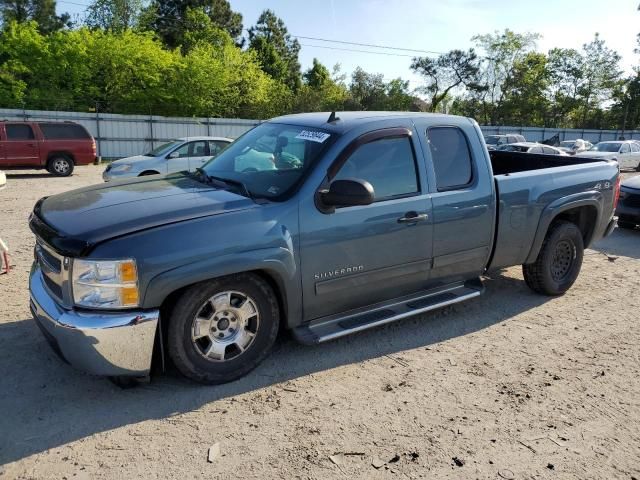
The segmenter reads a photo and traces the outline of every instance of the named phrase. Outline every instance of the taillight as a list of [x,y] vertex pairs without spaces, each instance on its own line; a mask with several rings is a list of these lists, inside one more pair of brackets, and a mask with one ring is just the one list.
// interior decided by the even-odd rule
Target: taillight
[[617,207],[617,205],[620,197],[621,179],[620,175],[618,175],[616,182],[614,196],[614,211]]

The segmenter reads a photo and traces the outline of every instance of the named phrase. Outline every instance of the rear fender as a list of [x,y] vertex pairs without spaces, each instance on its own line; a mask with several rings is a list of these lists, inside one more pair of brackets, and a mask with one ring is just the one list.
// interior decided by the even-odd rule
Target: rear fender
[[597,213],[595,223],[591,228],[585,242],[585,246],[589,244],[594,231],[596,227],[600,222],[602,214],[602,207],[604,200],[602,193],[593,189],[592,191],[582,192],[566,196],[558,199],[548,205],[542,212],[531,249],[525,263],[531,263],[535,261],[541,248],[551,223],[562,213],[575,208],[587,206],[595,208]]

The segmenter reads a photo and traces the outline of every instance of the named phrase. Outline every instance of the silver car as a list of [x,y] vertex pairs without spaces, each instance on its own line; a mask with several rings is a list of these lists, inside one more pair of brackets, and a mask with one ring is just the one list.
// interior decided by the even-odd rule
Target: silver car
[[600,142],[595,145],[588,151],[581,152],[577,155],[581,157],[599,158],[606,159],[616,159],[621,169],[634,169],[640,172],[640,143],[632,140],[627,141],[606,141]]
[[159,146],[146,154],[119,159],[108,165],[103,173],[104,181],[157,174],[163,174],[187,170],[194,171],[208,161],[211,157],[215,156],[234,140],[224,137],[184,137]]

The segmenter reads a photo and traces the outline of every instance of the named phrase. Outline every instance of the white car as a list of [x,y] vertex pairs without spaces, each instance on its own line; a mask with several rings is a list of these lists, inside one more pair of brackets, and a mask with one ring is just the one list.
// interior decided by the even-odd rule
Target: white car
[[0,171],[0,190],[4,189],[6,186],[6,176],[4,172],[2,171]]
[[635,169],[640,172],[640,143],[632,140],[626,141],[608,141],[600,142],[593,146],[590,150],[576,154],[581,157],[611,159],[615,159],[618,163],[621,169]]
[[194,171],[205,163],[232,142],[234,140],[224,137],[184,137],[162,145],[145,154],[120,159],[110,163],[103,173],[103,180],[107,181],[156,174],[164,174],[187,170]]
[[533,142],[519,142],[500,146],[495,150],[502,151],[510,151],[526,153],[530,153],[554,155],[567,156],[568,154],[558,148]]

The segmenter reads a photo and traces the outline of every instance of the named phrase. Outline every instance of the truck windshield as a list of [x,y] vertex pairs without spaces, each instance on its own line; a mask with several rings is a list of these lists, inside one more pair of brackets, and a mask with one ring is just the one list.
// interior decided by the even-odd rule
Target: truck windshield
[[201,169],[206,175],[221,180],[226,179],[236,183],[241,182],[250,196],[274,199],[285,196],[294,189],[331,142],[333,134],[314,128],[276,123],[263,123],[236,140],[217,156],[209,160]]

